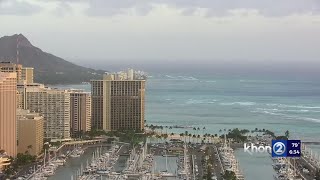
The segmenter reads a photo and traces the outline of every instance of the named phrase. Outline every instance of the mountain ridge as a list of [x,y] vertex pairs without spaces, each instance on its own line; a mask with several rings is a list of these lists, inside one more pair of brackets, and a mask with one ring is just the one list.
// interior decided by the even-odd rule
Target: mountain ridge
[[83,82],[87,82],[93,79],[101,79],[102,75],[105,71],[101,70],[97,70],[80,66],[49,53],[43,51],[39,48],[33,45],[24,35],[20,34],[15,34],[11,36],[4,36],[0,38],[0,61],[9,61],[17,64],[17,45],[19,41],[19,49],[19,64],[21,64],[25,67],[34,67],[34,82],[48,84],[75,84]]

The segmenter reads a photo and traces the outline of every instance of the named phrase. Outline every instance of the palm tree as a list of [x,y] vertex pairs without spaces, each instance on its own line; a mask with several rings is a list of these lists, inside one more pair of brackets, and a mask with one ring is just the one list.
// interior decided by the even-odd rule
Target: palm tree
[[286,131],[285,132],[285,136],[288,140],[289,138],[289,136],[290,134],[288,130]]
[[188,135],[189,134],[188,131],[185,131],[185,135],[184,133],[185,138],[185,142],[186,142],[186,138]]
[[211,134],[207,134],[207,139],[208,137],[207,142],[208,143],[209,143],[211,138]]
[[207,135],[208,134],[204,134],[203,137],[202,142],[205,142]]
[[162,135],[163,126],[159,126],[159,128],[161,131],[160,135],[161,133]]
[[198,139],[202,138],[201,137],[198,133],[197,138],[197,142],[198,144]]
[[159,138],[161,141],[162,137],[161,135],[156,135],[156,137],[158,141],[159,144]]
[[168,134],[163,134],[162,136],[164,139],[166,143],[167,137],[168,139]]
[[192,134],[188,134],[189,138],[189,143],[190,141],[191,136],[192,138]]
[[184,133],[180,133],[180,137],[182,138],[183,141]]
[[152,130],[153,134],[156,128],[152,123],[150,126],[150,129]]

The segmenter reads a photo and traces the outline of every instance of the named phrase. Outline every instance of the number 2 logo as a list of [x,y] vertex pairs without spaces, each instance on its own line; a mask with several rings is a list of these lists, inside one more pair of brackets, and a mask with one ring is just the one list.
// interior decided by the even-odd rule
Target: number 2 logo
[[276,155],[280,155],[284,154],[286,148],[284,143],[280,142],[278,142],[273,145],[273,150]]

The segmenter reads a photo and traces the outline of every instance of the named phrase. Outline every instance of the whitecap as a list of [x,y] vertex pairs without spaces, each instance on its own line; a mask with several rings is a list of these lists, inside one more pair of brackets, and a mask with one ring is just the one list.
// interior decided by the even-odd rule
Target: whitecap
[[188,77],[185,76],[181,79],[186,80],[200,80],[196,78],[194,77],[190,77],[192,76]]
[[206,100],[202,99],[203,100],[189,99],[186,101],[186,104],[214,104],[217,100],[213,99],[209,100],[211,99]]
[[245,106],[252,106],[256,104],[255,102],[236,102],[237,104]]
[[284,115],[280,113],[276,113],[268,111],[262,111],[263,113],[273,115],[281,116]]
[[268,106],[275,106],[283,108],[294,108],[309,109],[320,109],[320,106],[310,106],[298,105],[294,105],[280,104],[265,104]]
[[229,103],[220,103],[220,105],[229,106],[229,105],[233,105],[248,106],[252,106],[257,104],[254,102],[231,102]]
[[220,105],[227,106],[236,104],[234,103],[220,103]]
[[296,105],[298,106],[292,105],[282,105],[279,107],[284,107],[295,108],[310,109],[320,109],[320,107],[318,106],[310,106]]
[[257,110],[266,111],[279,111],[279,109],[275,109],[274,107],[274,109],[262,108],[256,108]]
[[301,119],[306,121],[310,121],[320,123],[320,119],[313,118],[303,117]]
[[320,123],[320,119],[313,118],[307,117],[296,116],[280,113],[276,113],[271,111],[263,110],[264,111],[258,110],[260,111],[252,111],[250,112],[259,113],[269,114],[271,115],[280,116],[288,119],[301,120],[305,121],[314,122]]

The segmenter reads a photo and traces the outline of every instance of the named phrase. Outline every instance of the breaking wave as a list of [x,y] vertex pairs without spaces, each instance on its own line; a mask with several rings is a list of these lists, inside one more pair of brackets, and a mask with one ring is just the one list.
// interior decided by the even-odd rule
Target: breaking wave
[[276,106],[282,108],[294,108],[309,109],[320,109],[320,106],[309,106],[297,105],[293,105],[279,104],[265,104],[268,106]]
[[170,80],[200,80],[196,78],[191,76],[176,76],[166,75],[164,76]]
[[227,106],[233,105],[248,106],[252,106],[257,104],[254,102],[232,102],[230,103],[220,103],[220,105]]
[[257,110],[255,111],[250,111],[256,113],[261,113],[277,116],[279,116],[287,119],[298,120],[313,122],[320,123],[320,119],[312,118],[308,117],[304,117],[292,115],[291,115],[286,114],[282,113],[275,112],[279,110],[274,111],[271,109],[267,110],[262,108],[257,108]]
[[188,99],[186,102],[186,104],[213,104],[218,100],[214,99],[202,100],[191,99]]
[[302,113],[306,113],[311,112],[309,113],[316,112],[320,112],[319,110],[302,109],[280,109],[272,108],[274,109],[262,108],[257,108],[257,110],[265,111],[280,112],[291,112]]

